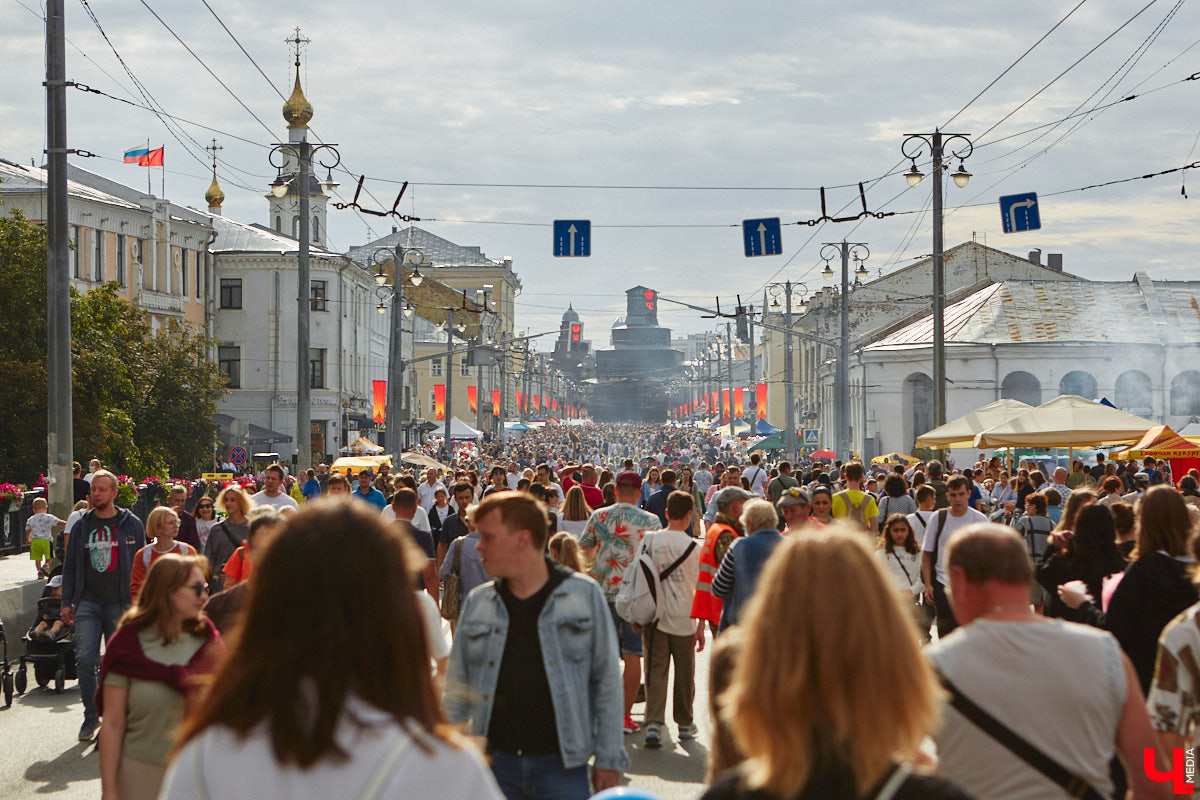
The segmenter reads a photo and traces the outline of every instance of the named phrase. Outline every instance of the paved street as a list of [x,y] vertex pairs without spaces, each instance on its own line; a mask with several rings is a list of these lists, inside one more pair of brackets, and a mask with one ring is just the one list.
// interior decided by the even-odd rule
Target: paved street
[[[15,697],[12,708],[0,711],[0,798],[11,800],[52,797],[56,800],[93,800],[99,796],[98,760],[93,746],[76,743],[75,736],[82,718],[82,708],[76,683],[70,681],[62,695],[36,688],[30,676],[30,687],[24,695]],[[665,800],[691,800],[701,792],[708,748],[707,679],[708,647],[697,658],[696,720],[701,732],[698,739],[681,747],[674,726],[670,725],[670,739],[657,751],[643,749],[641,734],[624,737],[632,765],[628,778],[631,784],[653,791]],[[10,634],[10,657],[20,656],[21,646]],[[635,707],[635,718],[640,719],[641,705]]]

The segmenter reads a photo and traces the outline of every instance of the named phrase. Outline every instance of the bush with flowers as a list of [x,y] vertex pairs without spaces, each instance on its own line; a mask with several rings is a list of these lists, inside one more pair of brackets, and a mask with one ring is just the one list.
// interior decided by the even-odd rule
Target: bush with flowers
[[0,483],[0,503],[19,502],[23,497],[23,491],[19,486],[9,483]]

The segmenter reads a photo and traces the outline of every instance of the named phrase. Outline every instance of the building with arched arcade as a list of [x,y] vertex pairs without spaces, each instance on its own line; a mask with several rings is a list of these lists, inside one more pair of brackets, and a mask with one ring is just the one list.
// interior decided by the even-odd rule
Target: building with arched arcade
[[[1179,428],[1200,411],[1200,282],[1155,281],[1140,272],[1131,280],[1118,282],[1006,280],[991,284],[946,308],[945,319],[948,420],[1000,398],[1012,398],[1035,406],[1065,393],[1096,400],[1104,398],[1125,411]],[[916,437],[933,427],[932,316],[927,316],[868,342],[853,353],[850,364],[852,447],[865,456],[894,451],[911,452]],[[833,365],[831,361],[820,368],[821,406],[833,411]]]

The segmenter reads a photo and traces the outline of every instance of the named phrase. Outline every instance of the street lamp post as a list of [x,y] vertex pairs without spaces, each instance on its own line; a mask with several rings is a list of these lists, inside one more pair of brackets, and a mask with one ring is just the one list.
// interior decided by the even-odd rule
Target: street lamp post
[[784,352],[785,356],[784,371],[786,413],[783,441],[785,451],[789,460],[795,464],[797,458],[797,450],[795,440],[797,425],[795,414],[794,362],[792,347],[793,307],[792,302],[793,292],[797,292],[799,299],[799,310],[802,314],[806,309],[807,286],[802,283],[794,284],[790,281],[786,281],[782,284],[769,284],[767,288],[772,300],[770,308],[776,313],[780,312],[779,294],[784,296]]
[[933,348],[934,427],[946,423],[946,370],[944,332],[944,316],[945,306],[942,175],[945,165],[943,160],[948,150],[950,157],[959,159],[958,169],[951,176],[958,188],[966,188],[971,174],[965,169],[964,160],[973,153],[973,145],[969,138],[970,134],[948,134],[936,130],[932,133],[906,134],[901,148],[903,156],[910,159],[912,168],[904,175],[910,187],[916,187],[925,175],[917,168],[916,159],[921,156],[924,147],[930,147],[933,181],[932,193],[933,219]]
[[[320,160],[321,165],[330,170],[340,164],[340,156],[334,143],[312,145],[307,142],[307,131],[293,128],[292,133],[300,133],[296,141],[274,144],[270,152],[270,162],[281,170],[291,156],[297,159],[296,189],[299,196],[299,235],[297,285],[297,395],[296,468],[301,474],[312,460],[311,439],[311,376],[310,353],[311,272],[310,255],[310,184],[313,158],[325,149],[334,157],[330,163]],[[272,194],[278,198],[287,195],[289,181],[282,181],[272,187]],[[280,163],[274,163],[278,155]]]
[[849,265],[852,256],[859,264],[856,270],[856,279],[860,280],[868,274],[861,262],[870,256],[866,243],[849,243],[844,240],[839,243],[826,243],[822,246],[821,257],[827,261],[822,275],[828,280],[834,276],[828,262],[832,257],[841,256],[840,323],[839,348],[835,379],[835,429],[837,453],[842,460],[849,460],[851,452],[849,416],[850,412],[849,383]]
[[[391,290],[391,330],[389,341],[385,427],[388,447],[393,453],[394,462],[399,464],[404,446],[401,433],[404,423],[402,408],[405,365],[402,346],[403,319],[412,317],[414,310],[412,304],[404,300],[404,285],[403,264],[413,268],[409,280],[414,288],[419,287],[424,279],[419,267],[430,263],[421,251],[398,244],[393,249],[379,248],[373,256],[377,269],[373,277],[379,290],[385,290],[388,279],[383,267],[387,260],[392,260],[394,268]],[[379,314],[386,313],[388,306],[384,301],[386,294],[377,306]]]

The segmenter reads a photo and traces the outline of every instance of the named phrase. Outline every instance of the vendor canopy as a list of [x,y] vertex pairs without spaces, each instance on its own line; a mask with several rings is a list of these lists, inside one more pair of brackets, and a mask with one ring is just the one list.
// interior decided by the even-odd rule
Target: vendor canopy
[[975,447],[1027,446],[1068,448],[1124,444],[1138,440],[1148,431],[1156,426],[1154,422],[1075,395],[1062,395],[987,429],[974,438]]
[[950,421],[918,437],[916,442],[917,446],[937,449],[973,447],[975,438],[979,433],[1034,408],[1020,401],[1009,399],[1002,399],[986,405],[970,413]]
[[1150,429],[1141,439],[1126,450],[1112,454],[1111,458],[1130,459],[1142,459],[1146,457],[1161,459],[1200,458],[1200,446],[1177,433],[1168,426],[1162,425]]

